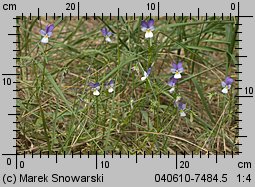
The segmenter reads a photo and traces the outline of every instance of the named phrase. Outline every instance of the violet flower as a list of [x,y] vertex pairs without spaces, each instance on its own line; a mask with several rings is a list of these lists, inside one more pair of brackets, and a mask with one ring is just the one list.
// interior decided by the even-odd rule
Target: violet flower
[[178,80],[179,79],[175,79],[173,75],[169,80],[168,83],[169,86],[172,87],[169,91],[171,95],[175,90],[175,86]]
[[180,101],[180,103],[179,101],[177,107],[178,105],[178,111],[179,109],[180,115],[181,117],[185,117],[186,115],[187,114],[183,111],[186,109],[186,104],[184,104],[184,103]]
[[89,83],[89,87],[90,86],[93,93],[93,95],[98,96],[100,95],[100,91],[99,93],[100,88],[100,84],[98,82],[96,83],[91,83],[93,82]]
[[54,28],[54,24],[49,24],[51,25],[47,25],[45,28],[45,30],[40,30],[40,34],[44,37],[41,39],[41,42],[45,44],[48,43],[48,38],[52,36],[52,32]]
[[144,76],[142,77],[141,78],[142,81],[146,80],[150,74],[151,72],[151,67],[146,71],[148,72],[144,71]]
[[185,111],[186,107],[186,104],[184,103],[182,98],[180,97],[182,96],[177,96],[174,102],[174,106],[178,108],[179,112],[181,117],[185,117],[186,115]]
[[114,91],[114,87],[115,83],[114,80],[110,80],[109,82],[105,84],[106,89],[108,89],[108,92],[111,93]]
[[102,34],[105,38],[105,41],[110,43],[113,41],[110,39],[110,35],[111,36],[114,34],[110,31],[108,31],[108,29],[104,27],[104,28],[101,29]]
[[141,23],[141,29],[144,33],[145,31],[145,38],[152,38],[153,36],[152,30],[153,32],[155,29],[154,24],[154,20],[152,19],[148,21],[147,22],[143,20]]
[[222,91],[222,93],[227,94],[228,92],[229,89],[230,91],[231,85],[234,81],[232,78],[228,77],[227,78],[226,76],[225,81],[224,80],[221,84],[223,88]]
[[181,74],[184,70],[183,65],[182,67],[182,62],[178,62],[177,64],[175,63],[172,64],[171,72],[174,74],[174,78],[176,79],[180,79],[181,78]]

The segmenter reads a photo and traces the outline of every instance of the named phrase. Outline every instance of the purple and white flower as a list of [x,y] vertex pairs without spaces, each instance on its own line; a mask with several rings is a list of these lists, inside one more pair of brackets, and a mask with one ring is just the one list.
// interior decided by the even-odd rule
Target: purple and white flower
[[184,104],[180,96],[176,96],[179,98],[176,98],[176,99],[174,103],[174,104],[178,109],[181,117],[185,117],[186,115],[185,111],[186,107],[186,106],[185,102]]
[[44,37],[41,39],[41,42],[45,44],[48,43],[48,37],[49,39],[52,35],[52,32],[54,28],[54,24],[49,24],[51,25],[47,25],[45,28],[45,30],[40,30],[40,34]]
[[227,94],[228,92],[229,89],[230,91],[231,85],[234,81],[232,78],[228,77],[227,78],[226,76],[225,81],[224,80],[221,84],[223,88],[222,91],[222,93]]
[[104,27],[104,28],[101,29],[102,34],[105,38],[105,41],[110,43],[113,41],[110,39],[110,35],[111,36],[114,34],[110,31],[108,31],[108,29]]
[[93,82],[89,83],[89,87],[90,86],[93,93],[93,95],[98,96],[100,95],[100,91],[99,93],[100,88],[100,84],[98,82],[96,83],[91,83]]
[[111,93],[114,91],[114,87],[115,83],[114,80],[110,80],[109,82],[105,84],[106,89],[108,89],[108,92]]
[[183,65],[182,67],[182,62],[178,62],[177,64],[175,63],[172,64],[171,72],[174,74],[174,78],[176,79],[180,79],[181,78],[181,74],[184,70]]
[[180,102],[177,103],[178,109],[180,113],[181,118],[182,117],[185,117],[186,115],[185,111],[186,107],[186,104],[180,101]]
[[186,115],[185,111],[186,107],[186,104],[184,103],[182,98],[180,98],[182,97],[178,95],[175,100],[174,102],[174,106],[177,107],[177,108],[179,112],[181,117],[185,117]]
[[141,78],[142,81],[146,80],[150,74],[151,72],[151,67],[146,71],[144,71],[144,76],[142,77]]
[[178,80],[179,79],[175,79],[173,75],[169,80],[168,83],[169,86],[172,87],[169,91],[171,95],[175,90],[175,86]]
[[154,24],[154,20],[152,19],[148,21],[147,22],[143,20],[141,23],[141,29],[144,33],[145,31],[145,38],[152,38],[153,36],[153,32],[151,32],[155,30]]

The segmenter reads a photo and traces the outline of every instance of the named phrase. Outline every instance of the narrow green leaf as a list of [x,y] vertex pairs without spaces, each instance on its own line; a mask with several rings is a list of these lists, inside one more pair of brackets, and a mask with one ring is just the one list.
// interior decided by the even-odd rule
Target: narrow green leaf
[[[48,80],[52,85],[54,89],[55,92],[62,98],[66,105],[69,110],[72,111],[72,108],[70,107],[70,103],[65,97],[61,89],[60,89],[55,81],[51,75],[48,71],[49,70],[45,69],[45,75]],[[43,66],[40,62],[36,61],[35,62],[37,66],[38,66],[41,71],[43,71],[44,67]]]
[[210,119],[213,125],[214,123],[215,125],[215,121],[213,117],[210,109],[208,105],[208,103],[205,96],[204,95],[203,91],[199,85],[196,79],[194,77],[192,80],[200,97],[201,100],[204,108]]
[[148,112],[142,110],[141,113],[143,118],[147,124],[150,130],[153,129],[153,126],[149,117]]
[[101,83],[113,76],[117,71],[118,73],[118,70],[122,68],[126,65],[132,62],[133,62],[133,61],[138,59],[138,57],[133,57],[135,56],[131,57],[125,61],[121,63],[115,68],[104,77],[99,81]]
[[59,17],[59,18],[54,24],[55,28],[62,20],[62,17]]

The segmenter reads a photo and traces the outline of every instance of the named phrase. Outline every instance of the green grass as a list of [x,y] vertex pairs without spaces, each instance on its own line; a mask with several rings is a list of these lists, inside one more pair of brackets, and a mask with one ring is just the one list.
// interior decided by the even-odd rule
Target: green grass
[[[49,17],[47,21],[42,16],[41,19],[24,17],[24,20],[17,20],[20,43],[17,47],[21,50],[17,55],[20,59],[16,64],[22,67],[17,70],[21,75],[17,79],[21,82],[18,87],[23,90],[18,95],[23,99],[18,102],[20,116],[17,120],[21,122],[17,127],[19,129],[18,152],[49,153],[71,154],[72,150],[74,154],[81,152],[85,154],[89,151],[92,155],[96,151],[100,154],[120,151],[124,154],[137,152],[150,154],[153,150],[156,154],[160,151],[164,154],[184,151],[189,154],[193,151],[196,155],[199,151],[208,152],[228,153],[239,150],[235,145],[238,141],[235,137],[238,125],[235,121],[238,117],[235,113],[235,99],[237,82],[226,96],[221,93],[221,83],[227,75],[235,79],[235,71],[239,71],[235,65],[236,61],[235,56],[239,52],[234,49],[238,45],[235,41],[237,28],[235,24],[236,20],[231,20],[227,17],[206,20],[202,16],[200,20],[177,17],[175,21],[172,17],[155,19],[155,30],[153,39],[144,39],[144,33],[140,30],[141,17],[125,19],[121,17],[119,21],[115,18],[111,20],[107,17],[87,20],[74,17],[54,20]],[[167,91],[171,88],[166,84],[171,75],[170,69],[173,61],[183,60],[184,70],[183,77],[178,83],[175,93],[171,94]],[[53,34],[47,45],[41,44],[39,31],[49,23],[55,23]],[[176,95],[181,95],[187,105],[187,117],[181,117],[174,103]],[[113,43],[106,43],[101,33],[102,27],[106,27],[114,33]],[[88,86],[88,82],[97,82],[101,83],[100,96],[94,96]],[[116,84],[113,93],[108,93],[104,88],[104,84],[113,78]],[[152,65],[152,72],[147,80],[142,83],[143,70],[147,70]],[[138,72],[131,70],[134,65],[138,67]]]

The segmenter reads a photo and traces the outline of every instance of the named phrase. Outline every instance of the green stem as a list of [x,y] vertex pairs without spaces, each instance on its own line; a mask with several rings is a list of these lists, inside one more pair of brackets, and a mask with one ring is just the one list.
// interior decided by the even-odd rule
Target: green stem
[[152,39],[150,38],[148,42],[148,65],[147,69],[152,66],[152,48],[151,50],[152,44]]
[[[112,123],[113,115],[116,102],[115,104],[114,100],[116,93],[116,92],[115,90],[112,94],[112,98],[111,99],[112,101],[110,115],[110,119],[108,129],[106,133],[106,139],[104,143],[106,145],[104,146],[105,148],[106,153],[108,150],[108,143],[110,139],[110,135],[112,127]],[[119,21],[117,21],[117,65],[120,65],[120,50],[119,43],[120,45],[119,41],[120,39],[119,30]],[[115,80],[115,85],[117,85],[118,81],[118,78],[120,75],[119,71],[118,73]],[[116,86],[115,87],[116,90]]]
[[[38,94],[41,92],[38,92],[37,97],[38,102],[40,110],[42,121],[43,128],[44,132],[44,135],[46,139],[48,148],[48,150],[51,154],[51,147],[48,134],[46,121],[45,118],[44,112],[42,106],[41,99],[41,95]],[[47,45],[43,53],[44,55],[44,61],[43,66],[44,64],[42,75],[43,73],[42,78],[41,87],[42,93],[43,91],[45,79],[45,75],[46,65],[47,59],[45,55],[45,51],[47,47]]]

